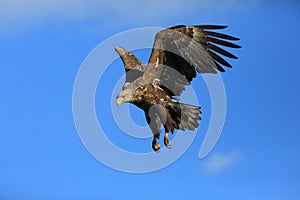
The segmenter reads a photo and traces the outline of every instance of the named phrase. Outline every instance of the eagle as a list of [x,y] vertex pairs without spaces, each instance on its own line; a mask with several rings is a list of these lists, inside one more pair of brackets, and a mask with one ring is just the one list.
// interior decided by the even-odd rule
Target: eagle
[[130,52],[117,45],[115,49],[123,62],[126,73],[126,79],[121,92],[116,96],[116,103],[119,107],[122,103],[131,103],[144,111],[147,122],[153,134],[152,148],[155,152],[159,152],[160,148],[159,140],[160,138],[160,128],[162,124],[165,131],[164,140],[164,144],[167,148],[171,147],[169,136],[170,131],[173,134],[175,130],[195,130],[199,125],[201,111],[201,107],[183,103],[179,101],[179,97],[185,89],[185,86],[190,85],[192,80],[196,77],[197,73],[210,73],[225,72],[224,67],[233,68],[222,56],[234,59],[238,57],[220,47],[224,46],[232,48],[240,48],[242,47],[232,42],[240,39],[214,30],[224,29],[228,26],[218,25],[198,25],[192,26],[178,25],[164,29],[156,33],[153,46],[149,60],[147,65],[143,64],[137,57]]

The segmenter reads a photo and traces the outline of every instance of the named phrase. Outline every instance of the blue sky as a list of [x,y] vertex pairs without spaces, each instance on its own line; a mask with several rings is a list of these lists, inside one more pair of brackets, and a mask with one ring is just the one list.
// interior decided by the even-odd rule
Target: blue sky
[[[0,100],[0,199],[140,199],[167,198],[178,199],[184,197],[188,199],[300,199],[300,152],[298,119],[300,95],[298,53],[300,46],[300,4],[296,1],[254,1],[246,3],[242,1],[171,1],[146,3],[115,1],[98,2],[94,1],[71,1],[67,0],[38,2],[31,0],[25,2],[14,0],[0,3],[0,47],[1,63],[0,86],[2,94]],[[240,60],[230,62],[235,66],[222,75],[227,95],[227,114],[224,128],[221,137],[212,152],[204,159],[198,159],[198,153],[209,123],[210,111],[209,95],[200,76],[194,81],[192,87],[198,92],[198,100],[204,111],[202,123],[190,148],[173,164],[161,170],[144,174],[132,174],[116,171],[97,161],[85,148],[78,135],[74,124],[72,110],[72,98],[73,86],[77,72],[86,56],[101,42],[113,35],[129,29],[149,26],[166,27],[178,24],[224,24],[230,27],[223,32],[241,37],[240,45],[244,48],[234,52]],[[107,71],[95,95],[98,119],[107,116],[104,128],[108,137],[116,144],[133,151],[144,152],[151,151],[150,139],[138,139],[124,136],[113,120],[107,106],[110,102],[112,85],[123,73],[122,63],[117,59]],[[140,124],[145,124],[142,113],[132,107],[131,112],[133,119]],[[150,51],[137,51],[137,55],[146,63]],[[103,99],[106,110],[101,109],[101,99]]]

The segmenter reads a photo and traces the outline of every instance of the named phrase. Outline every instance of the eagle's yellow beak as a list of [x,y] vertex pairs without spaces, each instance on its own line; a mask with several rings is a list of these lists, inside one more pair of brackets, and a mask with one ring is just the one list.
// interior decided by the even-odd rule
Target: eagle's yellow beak
[[119,107],[123,102],[124,98],[122,97],[118,97],[116,101],[116,103]]

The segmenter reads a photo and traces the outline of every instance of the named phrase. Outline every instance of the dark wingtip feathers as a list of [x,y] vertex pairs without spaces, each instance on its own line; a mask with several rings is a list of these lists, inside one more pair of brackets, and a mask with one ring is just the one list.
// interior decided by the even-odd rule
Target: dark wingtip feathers
[[[209,55],[216,61],[221,64],[227,67],[232,68],[232,66],[225,60],[221,57],[215,53],[209,50],[208,51]],[[217,64],[218,70],[219,68]]]
[[[207,45],[210,50],[208,50],[208,52],[213,59],[214,59],[215,67],[218,71],[223,72],[225,72],[224,68],[220,65],[226,66],[224,67],[232,68],[232,67],[228,62],[218,55],[219,54],[225,56],[229,58],[237,59],[238,57],[232,54],[216,45],[227,46],[225,47],[236,48],[241,48],[241,46],[225,40],[237,41],[240,40],[239,38],[225,34],[211,31],[204,29],[223,29],[227,27],[228,26],[212,25],[202,25],[204,26],[199,26],[201,27],[204,34],[206,35]],[[214,52],[210,51],[213,50]]]
[[224,29],[228,27],[229,26],[221,25],[198,25],[200,26],[195,26],[203,29]]
[[233,40],[235,41],[240,40],[239,38],[232,36],[220,33],[209,31],[203,31],[205,34],[211,36],[220,38],[229,40]]
[[221,48],[210,43],[207,43],[207,46],[214,51],[221,54],[222,55],[223,55],[230,58],[237,59],[238,57]]
[[214,62],[217,68],[220,72],[225,72],[225,69],[223,67],[222,68],[220,64],[215,61]]
[[212,37],[207,36],[207,38],[206,36],[207,41],[212,42],[216,44],[219,44],[220,45],[229,47],[234,48],[240,48],[242,47],[238,45],[233,43],[222,40]]

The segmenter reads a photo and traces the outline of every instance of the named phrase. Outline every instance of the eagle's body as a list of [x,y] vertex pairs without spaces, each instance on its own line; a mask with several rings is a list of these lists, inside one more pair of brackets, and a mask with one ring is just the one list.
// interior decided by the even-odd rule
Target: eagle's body
[[213,43],[234,48],[241,48],[237,45],[220,39],[219,38],[230,40],[238,40],[238,38],[219,33],[208,31],[210,29],[223,29],[227,26],[210,25],[198,26],[184,26],[180,25],[163,30],[156,34],[155,40],[151,55],[147,67],[143,64],[131,53],[120,47],[115,48],[123,61],[126,72],[126,80],[122,91],[117,98],[117,104],[128,102],[133,104],[140,108],[145,112],[145,116],[148,123],[154,136],[152,143],[152,148],[157,152],[160,148],[158,141],[160,134],[160,124],[164,125],[165,131],[164,144],[170,148],[170,142],[167,135],[170,130],[173,133],[175,129],[182,130],[188,129],[193,130],[199,126],[200,114],[201,114],[200,107],[181,103],[177,101],[177,96],[180,96],[186,85],[189,85],[193,78],[195,78],[197,73],[217,73],[217,71],[225,71],[220,64],[230,68],[232,66],[216,53],[232,58],[237,58],[236,56],[213,44]]
[[136,104],[135,105],[142,109],[146,109],[155,104],[163,104],[168,103],[171,99],[163,89],[154,85],[150,83],[148,83],[146,84],[141,86],[136,89],[136,97],[138,99],[130,103]]

